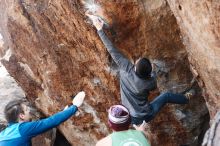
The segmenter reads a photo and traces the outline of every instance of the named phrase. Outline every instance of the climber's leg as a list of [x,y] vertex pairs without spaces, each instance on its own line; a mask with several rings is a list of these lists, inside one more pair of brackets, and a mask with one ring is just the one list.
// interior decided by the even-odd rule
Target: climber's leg
[[186,104],[190,101],[186,98],[186,96],[182,94],[175,94],[167,92],[168,93],[164,93],[155,98],[150,104],[153,108],[153,115],[155,116],[161,109],[166,103],[181,104]]

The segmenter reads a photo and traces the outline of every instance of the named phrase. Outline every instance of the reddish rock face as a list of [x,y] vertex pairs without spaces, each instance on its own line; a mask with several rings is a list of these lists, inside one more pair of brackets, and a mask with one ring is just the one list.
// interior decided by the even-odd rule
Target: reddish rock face
[[182,32],[183,42],[189,55],[188,56],[190,62],[195,69],[199,75],[199,80],[200,85],[204,90],[204,94],[211,117],[213,117],[217,111],[220,107],[220,101],[219,103],[220,93],[219,91],[220,87],[220,63],[219,65],[220,57],[220,4],[218,0],[208,1],[210,0],[203,0],[187,1],[171,0],[167,0],[175,16],[180,27]]
[[[17,1],[9,0],[7,1],[0,1],[0,20],[0,32],[3,37],[4,45],[0,51],[1,56],[5,56],[2,62],[6,67],[9,72],[16,80],[26,93],[30,101],[36,104],[39,110],[48,116],[59,111],[72,101],[69,96],[83,90],[87,93],[86,101],[79,115],[72,118],[58,127],[72,145],[94,145],[96,141],[111,132],[107,124],[107,110],[111,105],[120,103],[119,92],[119,84],[116,67],[97,35],[93,27],[89,24],[87,19],[84,14],[86,2],[80,1],[63,0],[49,1],[51,0],[37,1],[23,0]],[[160,91],[167,91],[179,92],[185,89],[189,84],[192,78],[190,70],[190,63],[201,63],[193,60],[194,56],[188,61],[188,51],[183,44],[180,35],[180,30],[175,18],[167,2],[163,0],[135,1],[131,0],[123,1],[105,1],[99,0],[100,5],[104,10],[104,18],[110,24],[110,28],[107,33],[114,43],[127,57],[133,61],[142,56],[148,57],[159,66],[158,86]],[[179,145],[197,145],[201,140],[203,134],[202,127],[207,124],[209,118],[205,103],[202,96],[198,94],[188,105],[184,106],[171,105],[164,108],[150,124],[149,132],[153,136],[152,145],[174,146]],[[7,50],[11,50],[11,55],[8,61],[6,55]],[[204,68],[197,71],[202,74],[206,74]],[[151,100],[158,94],[152,94],[150,98]],[[170,0],[169,3],[175,2]],[[200,58],[196,54],[196,58]]]

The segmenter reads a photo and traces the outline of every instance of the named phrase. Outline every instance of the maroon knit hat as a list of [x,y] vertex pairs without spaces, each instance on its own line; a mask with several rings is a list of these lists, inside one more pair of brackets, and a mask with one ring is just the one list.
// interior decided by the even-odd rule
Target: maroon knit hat
[[114,105],[110,107],[108,114],[108,122],[111,128],[115,131],[119,131],[128,130],[129,128],[129,126],[131,122],[130,114],[127,108],[122,105]]

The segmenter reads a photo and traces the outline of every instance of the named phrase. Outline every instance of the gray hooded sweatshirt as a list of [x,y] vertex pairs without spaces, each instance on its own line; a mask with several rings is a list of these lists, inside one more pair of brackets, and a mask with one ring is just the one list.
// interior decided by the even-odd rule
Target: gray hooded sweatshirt
[[156,77],[155,75],[149,78],[145,79],[138,77],[135,72],[134,65],[116,48],[113,45],[106,35],[103,30],[99,30],[98,33],[102,41],[113,59],[119,67],[120,79],[120,85],[121,101],[124,106],[127,107],[132,117],[142,118],[146,116],[152,112],[150,107],[149,106],[148,99],[149,91],[154,90],[157,86],[156,81]]

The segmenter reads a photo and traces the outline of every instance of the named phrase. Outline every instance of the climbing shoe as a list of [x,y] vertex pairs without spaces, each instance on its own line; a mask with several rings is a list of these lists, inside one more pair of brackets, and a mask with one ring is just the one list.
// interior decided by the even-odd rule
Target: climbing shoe
[[194,95],[195,97],[196,93],[195,89],[191,89],[184,94],[187,99],[190,100]]

